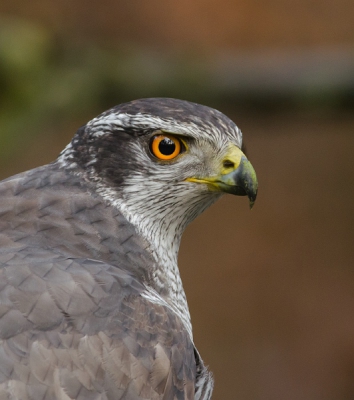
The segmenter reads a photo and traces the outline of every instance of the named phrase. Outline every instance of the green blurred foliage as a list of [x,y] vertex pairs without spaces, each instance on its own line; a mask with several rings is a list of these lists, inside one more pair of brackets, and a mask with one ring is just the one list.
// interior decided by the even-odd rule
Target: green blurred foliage
[[209,89],[202,82],[209,79],[198,62],[167,61],[158,55],[153,55],[134,49],[101,49],[90,43],[65,43],[44,29],[23,20],[2,18],[0,22],[0,158],[3,163],[18,143],[25,141],[47,128],[51,131],[60,130],[64,121],[80,119],[83,115],[110,107],[120,102],[142,97],[171,96],[200,101],[209,94]]
[[38,132],[38,127],[44,128],[49,125],[60,126],[60,122],[64,116],[77,115],[84,109],[92,107],[100,84],[98,79],[94,79],[94,73],[98,74],[96,65],[92,65],[87,59],[90,55],[84,52],[79,64],[68,54],[64,54],[65,61],[59,55],[60,47],[54,37],[44,30],[23,21],[1,20],[0,27],[0,155],[3,162],[7,156],[18,142],[28,139]]

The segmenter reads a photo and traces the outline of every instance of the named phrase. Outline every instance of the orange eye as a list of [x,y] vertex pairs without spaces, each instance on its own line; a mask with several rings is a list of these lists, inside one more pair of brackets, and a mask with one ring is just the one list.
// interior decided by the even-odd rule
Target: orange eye
[[161,160],[170,160],[174,158],[180,154],[181,150],[181,144],[180,140],[175,137],[171,135],[155,135],[151,140],[150,145],[150,149],[154,156]]

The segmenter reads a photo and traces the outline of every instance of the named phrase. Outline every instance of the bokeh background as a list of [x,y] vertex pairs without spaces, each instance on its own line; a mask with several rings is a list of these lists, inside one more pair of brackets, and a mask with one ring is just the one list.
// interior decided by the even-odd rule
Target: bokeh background
[[199,102],[218,108],[232,118],[243,131],[248,155],[257,171],[260,185],[258,200],[253,210],[249,212],[246,199],[226,196],[191,225],[184,236],[180,256],[180,267],[191,310],[196,345],[214,373],[216,384],[213,400],[347,400],[354,398],[354,134],[354,29],[352,0],[297,0],[193,0],[140,1],[104,0],[97,2],[57,0],[2,0],[0,4],[0,178],[46,163],[56,158],[78,127],[102,111],[120,102],[142,97],[167,96]]

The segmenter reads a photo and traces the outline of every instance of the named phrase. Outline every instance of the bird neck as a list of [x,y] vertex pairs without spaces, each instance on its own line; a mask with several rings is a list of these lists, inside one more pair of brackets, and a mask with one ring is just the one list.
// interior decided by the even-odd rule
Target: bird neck
[[116,190],[101,182],[96,182],[96,189],[102,197],[121,212],[124,216],[135,228],[148,244],[147,248],[154,258],[155,262],[148,274],[150,280],[146,284],[149,300],[158,302],[162,299],[180,316],[192,338],[192,334],[189,310],[177,262],[178,252],[183,231],[192,220],[218,199],[219,195],[212,195],[208,192],[201,193],[199,189],[195,191],[175,190],[171,195],[171,188],[161,186],[161,181],[156,187],[155,193],[151,187],[138,189],[133,185],[127,185],[129,190]]
[[182,234],[187,225],[212,204],[221,196],[219,192],[211,192],[199,185],[187,185],[183,182],[164,182],[160,180],[146,179],[146,177],[135,176],[125,179],[123,185],[115,186],[108,182],[97,174],[92,165],[85,169],[81,168],[71,156],[73,150],[70,144],[57,161],[59,166],[89,184],[92,190],[102,197],[108,204],[118,210],[135,229],[147,244],[146,248],[156,261],[151,265],[147,265],[146,277],[144,281],[150,301],[164,302],[178,314],[192,337],[189,310],[178,267],[177,258]]

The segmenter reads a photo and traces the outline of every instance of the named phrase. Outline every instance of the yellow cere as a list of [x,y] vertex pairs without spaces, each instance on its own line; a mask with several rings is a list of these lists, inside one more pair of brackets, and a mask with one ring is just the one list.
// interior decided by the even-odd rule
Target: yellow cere
[[[234,145],[229,145],[228,151],[226,153],[223,159],[223,165],[221,171],[221,175],[225,175],[237,169],[240,164],[242,156],[244,156],[243,152],[237,147]],[[228,161],[232,163],[233,163],[233,165],[228,167],[224,166],[224,161]]]
[[[197,183],[202,183],[207,184],[210,190],[220,191],[220,181],[221,177],[230,173],[236,170],[239,166],[241,162],[242,157],[245,157],[243,152],[239,148],[233,144],[230,144],[228,149],[223,158],[222,161],[221,167],[216,176],[206,177],[201,178],[191,177],[186,179],[186,181]],[[230,182],[223,182],[227,184],[233,185],[232,177],[230,177]],[[230,162],[230,166],[224,166],[226,165]]]

